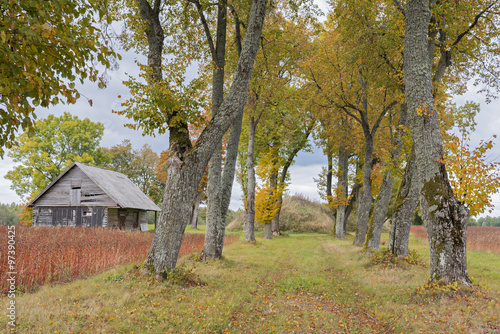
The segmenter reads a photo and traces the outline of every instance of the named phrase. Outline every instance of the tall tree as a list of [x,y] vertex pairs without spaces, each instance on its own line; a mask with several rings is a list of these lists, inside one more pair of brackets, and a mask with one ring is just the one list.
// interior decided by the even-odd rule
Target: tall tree
[[[152,6],[147,0],[139,0],[140,23],[146,35],[147,43],[143,41],[141,45],[147,45],[148,60],[147,73],[147,88],[155,97],[153,112],[154,120],[161,120],[161,126],[169,130],[169,154],[167,168],[168,175],[160,218],[145,264],[159,274],[175,268],[185,228],[188,222],[197,190],[206,166],[213,153],[221,141],[223,136],[239,113],[246,101],[247,89],[250,81],[254,60],[259,46],[259,42],[266,11],[267,0],[253,0],[241,53],[231,86],[218,111],[212,118],[194,145],[190,142],[187,114],[190,110],[188,103],[181,107],[172,97],[166,96],[171,90],[169,85],[163,89],[158,89],[165,84],[162,69],[162,57],[165,35],[161,23],[162,1],[155,0]],[[151,122],[139,114],[138,125],[147,130],[158,127],[159,123]],[[186,32],[193,28],[188,23]]]
[[[459,2],[439,1],[430,1],[428,5],[431,11],[428,35],[429,35],[428,56],[433,65],[431,69],[432,91],[434,99],[440,97],[445,89],[456,94],[461,94],[467,90],[467,82],[474,78],[477,83],[483,83],[485,88],[487,100],[493,97],[498,88],[499,67],[497,55],[500,48],[497,38],[498,34],[497,23],[499,0],[464,1]],[[404,240],[394,251],[401,250],[398,256],[403,256],[407,255],[409,225],[413,216],[411,208],[415,209],[416,203],[414,192],[419,193],[422,186],[420,177],[406,174],[411,172],[412,168],[407,168],[404,177],[408,182],[404,183],[409,191],[410,202],[404,201],[398,198],[394,217],[404,217],[393,221],[396,225],[393,231],[403,231],[403,235],[390,236],[391,242],[398,239]],[[394,0],[395,8],[399,9],[402,18],[408,19],[404,4]],[[409,161],[408,166],[414,166]],[[399,191],[403,194],[408,191]],[[445,130],[441,127],[441,133]]]
[[42,190],[51,182],[67,167],[72,163],[76,161],[102,166],[109,162],[109,157],[99,146],[104,130],[104,124],[91,122],[88,118],[82,120],[65,112],[62,116],[58,117],[51,115],[36,122],[34,133],[31,137],[27,131],[17,138],[19,145],[12,148],[8,154],[17,165],[4,176],[12,182],[11,188],[21,197],[25,197],[35,195]]
[[[292,163],[296,153],[292,153],[296,148],[296,144],[303,147],[306,143],[301,135],[294,138],[288,135],[292,133],[301,134],[302,129],[306,128],[308,111],[303,108],[307,93],[303,90],[299,81],[299,60],[303,57],[313,25],[314,7],[308,8],[304,5],[304,16],[294,21],[288,20],[285,10],[276,10],[270,13],[263,36],[262,47],[256,59],[256,69],[250,87],[250,95],[246,111],[248,116],[248,139],[246,164],[247,174],[247,182],[245,206],[245,221],[244,226],[247,241],[255,240],[254,232],[255,214],[255,191],[256,187],[255,166],[261,152],[268,150],[273,145],[274,163],[281,161],[285,150],[291,150],[288,165]],[[283,182],[275,175],[279,169],[270,162],[269,166],[273,165],[274,172],[268,175],[274,177],[276,182],[266,179],[265,183],[274,182],[274,186],[269,191],[279,196],[276,187],[283,187]],[[286,2],[280,5],[291,7],[291,11],[298,11],[292,4]],[[284,171],[283,181],[286,177],[289,166]],[[284,135],[287,140],[277,140]],[[261,195],[267,192],[261,188]],[[295,4],[302,4],[300,0]],[[278,216],[279,211],[274,210]],[[275,219],[275,227],[278,220]]]
[[[372,179],[373,157],[375,137],[385,116],[398,102],[397,90],[390,84],[392,78],[386,62],[382,59],[375,57],[370,51],[375,49],[378,39],[374,37],[373,31],[377,30],[383,24],[383,19],[377,16],[373,8],[364,3],[359,7],[357,1],[351,1],[349,5],[342,3],[337,7],[339,20],[344,20],[357,27],[356,33],[341,24],[328,22],[324,37],[320,39],[319,57],[313,58],[317,63],[309,67],[309,78],[334,110],[340,110],[357,122],[361,128],[365,141],[364,145],[363,186],[361,195],[357,202],[357,230],[354,244],[364,244],[372,201]],[[364,44],[360,47],[358,40],[368,40],[373,49]]]
[[419,177],[422,181],[422,191],[420,199],[420,205],[429,240],[431,257],[430,264],[431,280],[436,281],[441,279],[447,282],[460,281],[467,285],[472,285],[467,272],[466,249],[466,231],[468,216],[468,211],[465,206],[456,199],[451,188],[445,166],[442,161],[443,157],[443,147],[439,129],[437,113],[432,92],[432,71],[434,47],[435,42],[433,35],[429,36],[429,30],[434,30],[431,24],[431,12],[429,0],[409,0],[407,4],[405,22],[405,46],[404,50],[405,62],[405,91],[411,129],[414,143],[416,164]]
[[[32,131],[35,119],[34,108],[39,105],[45,107],[59,103],[59,96],[63,95],[66,103],[74,103],[80,95],[72,82],[78,78],[82,81],[87,78],[97,82],[98,76],[94,61],[110,67],[108,56],[115,55],[109,47],[109,43],[103,43],[103,33],[98,27],[101,23],[110,22],[106,9],[102,2],[94,0],[77,1],[73,0],[60,0],[48,1],[24,0],[22,1],[2,1],[0,5],[0,60],[0,132],[0,158],[4,153],[4,147],[10,148],[14,142],[16,132],[20,127],[26,131]],[[105,84],[101,81],[100,86]]]

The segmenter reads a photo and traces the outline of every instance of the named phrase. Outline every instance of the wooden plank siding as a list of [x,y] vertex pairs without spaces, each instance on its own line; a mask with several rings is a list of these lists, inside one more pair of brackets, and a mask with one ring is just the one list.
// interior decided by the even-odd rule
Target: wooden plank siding
[[[70,171],[54,184],[51,188],[47,190],[45,194],[36,201],[36,206],[74,206],[79,204],[75,201],[79,200],[81,205],[98,206],[116,206],[116,203],[98,186],[86,175],[78,168],[72,168]],[[81,191],[77,191],[79,186]],[[72,194],[73,187],[75,191]]]
[[66,226],[73,227],[77,226],[90,227],[107,227],[108,223],[108,209],[104,207],[35,207],[33,210],[33,226]]

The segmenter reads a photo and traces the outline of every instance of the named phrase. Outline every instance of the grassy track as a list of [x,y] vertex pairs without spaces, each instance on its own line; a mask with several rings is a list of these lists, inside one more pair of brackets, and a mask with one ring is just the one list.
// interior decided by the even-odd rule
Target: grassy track
[[[326,235],[312,234],[299,234],[267,240],[259,239],[255,245],[237,241],[225,248],[223,261],[198,262],[185,258],[181,261],[183,270],[194,274],[189,285],[177,285],[171,282],[159,282],[139,274],[130,266],[122,267],[88,279],[62,285],[42,287],[38,292],[17,297],[18,333],[164,333],[367,333],[500,333],[500,294],[500,255],[486,252],[469,252],[469,271],[476,281],[487,281],[488,287],[477,289],[443,293],[451,287],[431,290],[417,289],[427,283],[428,269],[424,266],[401,264],[397,266],[371,264],[367,253],[351,245],[351,241],[337,241]],[[428,246],[412,237],[411,246],[428,262]],[[0,303],[5,306],[7,299],[3,298]]]

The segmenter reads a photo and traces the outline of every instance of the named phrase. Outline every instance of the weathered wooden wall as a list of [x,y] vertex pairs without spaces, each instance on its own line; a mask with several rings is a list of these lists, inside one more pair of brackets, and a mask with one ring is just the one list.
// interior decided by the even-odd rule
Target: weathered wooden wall
[[78,168],[72,168],[69,172],[60,179],[37,200],[35,204],[37,206],[75,206],[79,205],[90,206],[116,206],[116,203],[98,186],[86,175]]
[[105,227],[108,225],[107,218],[107,208],[103,207],[35,207],[33,210],[33,226],[68,226],[99,227]]

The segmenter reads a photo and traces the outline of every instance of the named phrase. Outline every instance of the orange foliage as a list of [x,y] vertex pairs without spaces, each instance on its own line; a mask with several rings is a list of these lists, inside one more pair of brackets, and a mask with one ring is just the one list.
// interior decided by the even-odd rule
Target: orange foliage
[[[469,226],[467,229],[467,249],[472,250],[493,251],[491,252],[500,253],[500,227],[488,227]],[[426,231],[424,226],[411,226],[411,232],[421,239],[428,240]]]
[[18,215],[20,219],[20,223],[21,225],[30,226],[33,224],[33,219],[32,208],[28,207],[27,206],[31,199],[28,199],[27,201],[20,205],[21,210]]
[[[66,282],[108,270],[117,266],[140,261],[145,259],[153,237],[153,233],[146,233],[114,230],[101,228],[69,228],[35,227],[15,226],[15,262],[17,274],[16,281],[17,289],[21,291],[30,291],[41,285],[52,282]],[[0,295],[5,294],[7,290],[8,261],[7,256],[7,226],[0,226]],[[186,234],[183,240],[179,257],[194,252],[201,252],[204,244],[204,235],[198,234]],[[238,237],[225,236],[225,244],[230,243]]]
[[[479,146],[473,149],[470,148],[468,139],[461,139],[455,135],[451,135],[451,139],[445,146],[446,151],[444,159],[449,176],[450,182],[454,190],[454,193],[458,200],[464,202],[467,206],[472,217],[484,212],[486,208],[493,207],[491,195],[497,193],[500,186],[500,163],[496,162],[486,162],[486,151],[493,149],[493,141],[482,141]],[[489,212],[493,212],[490,208]]]

